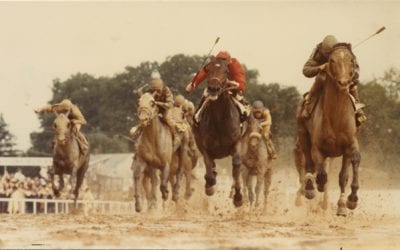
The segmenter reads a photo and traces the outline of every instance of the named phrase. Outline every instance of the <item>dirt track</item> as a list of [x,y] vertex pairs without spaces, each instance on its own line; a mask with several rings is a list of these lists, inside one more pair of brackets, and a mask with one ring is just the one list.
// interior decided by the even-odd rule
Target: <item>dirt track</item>
[[[236,210],[228,196],[230,184],[229,178],[221,172],[218,178],[218,190],[215,196],[208,198],[203,194],[201,172],[197,173],[198,178],[195,196],[186,204],[182,204],[178,209],[170,202],[165,205],[165,209],[160,208],[149,213],[125,215],[38,215],[1,215],[0,220],[0,246],[4,248],[155,248],[241,248],[294,249],[400,249],[400,190],[389,189],[387,184],[377,191],[361,186],[359,207],[344,218],[335,215],[338,196],[337,175],[332,176],[330,199],[331,206],[326,212],[318,208],[318,201],[306,202],[299,208],[294,207],[294,200],[296,188],[295,174],[291,168],[278,171],[274,176],[266,215],[262,215],[260,210],[254,210],[250,215],[248,206]],[[372,174],[366,170],[362,170],[361,174],[365,185]],[[383,174],[377,177],[382,180],[389,177]],[[286,185],[290,179],[290,186]]]

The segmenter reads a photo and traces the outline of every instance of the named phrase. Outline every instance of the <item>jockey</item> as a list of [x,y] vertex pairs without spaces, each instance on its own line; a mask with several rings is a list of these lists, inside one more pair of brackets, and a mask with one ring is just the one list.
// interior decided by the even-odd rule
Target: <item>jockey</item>
[[[191,126],[193,122],[194,113],[195,109],[193,103],[185,98],[185,97],[181,95],[177,95],[175,98],[174,105],[176,107],[180,107],[183,113],[185,123],[186,122]],[[197,150],[195,144],[193,134],[190,130],[189,138],[189,142],[188,144],[191,151],[192,155],[196,154]]]
[[[153,96],[156,104],[159,108],[159,112],[162,116],[163,121],[167,124],[171,131],[173,138],[175,138],[176,131],[175,127],[175,123],[171,117],[169,113],[169,109],[173,107],[174,98],[172,93],[170,89],[164,83],[161,78],[154,78],[150,81],[149,88],[146,92],[151,93]],[[138,139],[143,128],[139,125],[135,131],[131,135],[134,141]],[[142,89],[140,89],[134,93],[136,93],[140,96],[143,94]]]
[[262,101],[258,100],[253,102],[252,109],[252,113],[253,117],[259,121],[262,130],[261,133],[267,149],[269,155],[272,159],[276,159],[277,157],[274,146],[271,139],[270,134],[270,128],[272,124],[272,120],[269,109],[265,107]]
[[194,114],[194,106],[192,102],[188,100],[183,96],[181,95],[177,95],[175,98],[174,102],[174,106],[176,107],[180,107],[183,112],[185,120],[190,124],[192,123],[192,121]]
[[[318,76],[318,74],[326,69],[328,62],[329,56],[333,48],[338,42],[336,38],[331,35],[329,35],[324,38],[322,42],[318,44],[305,64],[303,68],[303,73],[305,77],[311,78],[316,76],[315,81],[308,94],[305,98],[305,106],[300,116],[307,119],[310,117],[312,110],[312,103],[314,102],[315,98],[323,87],[324,79]],[[359,65],[355,57],[355,73],[353,79],[353,83],[350,88],[349,92],[354,98],[356,103],[359,103],[359,98],[357,89],[357,85],[359,82]],[[365,122],[366,118],[361,108],[356,111],[356,118],[357,126],[364,122]]]
[[58,114],[62,113],[67,115],[69,119],[73,125],[73,130],[77,138],[78,144],[81,152],[85,154],[88,150],[88,142],[86,138],[80,131],[82,125],[86,125],[87,123],[84,117],[79,108],[75,105],[68,99],[64,99],[59,103],[53,105],[49,104],[40,109],[36,109],[34,113],[47,113],[54,112]]
[[[242,120],[245,120],[249,113],[246,108],[247,103],[243,97],[243,93],[246,87],[245,74],[243,67],[237,59],[232,57],[227,51],[220,51],[215,58],[224,60],[228,61],[228,84],[232,86],[236,86],[237,90],[232,91],[234,96],[236,100],[235,102],[238,106],[241,112]],[[186,87],[186,91],[190,93],[197,87],[206,79],[207,73],[207,65],[205,65],[192,80]],[[206,88],[201,101],[198,110],[201,110],[201,106],[203,105],[209,94]],[[196,122],[199,122],[198,113],[195,117]]]

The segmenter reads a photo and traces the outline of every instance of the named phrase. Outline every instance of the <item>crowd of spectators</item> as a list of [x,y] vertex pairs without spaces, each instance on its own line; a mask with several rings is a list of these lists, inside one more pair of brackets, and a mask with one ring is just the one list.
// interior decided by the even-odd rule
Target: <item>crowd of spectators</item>
[[[0,201],[0,213],[8,213],[12,214],[17,213],[33,213],[34,209],[34,202],[22,202],[17,199],[53,199],[54,197],[51,182],[47,173],[47,168],[43,166],[38,176],[30,177],[24,175],[20,169],[14,173],[8,173],[7,170],[1,178],[0,185],[0,198],[11,198],[11,201]],[[44,210],[44,203],[37,203],[36,211],[40,212]],[[48,210],[54,209],[54,204],[48,203]],[[65,191],[69,191],[71,188],[69,184],[66,184]]]

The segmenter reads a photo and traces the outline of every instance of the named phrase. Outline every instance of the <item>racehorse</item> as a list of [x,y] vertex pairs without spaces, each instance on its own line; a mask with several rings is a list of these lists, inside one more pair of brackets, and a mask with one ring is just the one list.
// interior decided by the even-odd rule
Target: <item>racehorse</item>
[[[272,159],[268,153],[267,147],[262,138],[260,122],[251,115],[249,120],[249,124],[247,130],[242,139],[242,146],[241,153],[243,169],[242,170],[242,174],[244,185],[247,189],[250,206],[252,206],[255,199],[255,206],[258,207],[260,203],[260,191],[264,188],[264,209],[266,208],[268,193],[269,195],[269,188],[271,183],[272,169]],[[255,189],[255,191],[253,185],[253,177],[257,178]]]
[[[73,192],[75,205],[79,195],[79,190],[83,182],[85,174],[89,165],[89,150],[82,152],[79,147],[76,133],[77,133],[76,129],[66,114],[61,113],[56,115],[56,118],[53,123],[54,139],[55,143],[53,153],[53,164],[52,168],[49,172],[51,177],[52,185],[55,196],[59,196],[61,191],[64,187],[64,183],[63,174],[71,175],[70,179]],[[59,175],[59,186],[58,188],[54,181],[54,175]]]
[[[170,175],[170,169],[173,151],[173,141],[172,134],[169,127],[162,121],[158,114],[158,109],[153,96],[151,93],[145,93],[139,98],[138,107],[138,113],[140,124],[142,128],[142,132],[138,140],[136,147],[136,152],[133,163],[134,169],[134,185],[135,207],[136,211],[138,212],[142,211],[141,198],[141,192],[140,184],[143,179],[145,170],[151,178],[153,187],[157,183],[155,175],[156,169],[161,170],[160,179],[160,190],[164,201],[168,199],[168,182]],[[151,199],[155,200],[155,194]]]
[[228,62],[215,57],[206,67],[207,74],[206,78],[208,95],[205,99],[204,104],[198,112],[201,116],[199,123],[192,125],[196,143],[200,152],[202,153],[206,169],[205,180],[206,180],[205,191],[208,196],[213,195],[215,191],[214,187],[216,183],[216,166],[214,160],[230,156],[232,156],[232,174],[234,183],[235,193],[233,199],[234,205],[238,207],[242,205],[242,199],[240,179],[240,171],[241,161],[240,152],[241,124],[240,113],[231,95],[230,90],[234,90],[233,87],[229,87],[228,72]]
[[[300,178],[303,182],[301,187],[302,191],[308,199],[312,199],[315,195],[314,191],[313,174],[316,173],[316,180],[318,191],[323,192],[325,191],[328,178],[326,168],[329,162],[329,158],[342,156],[342,165],[339,177],[339,182],[341,193],[338,203],[337,215],[345,216],[347,213],[346,206],[350,209],[355,209],[358,201],[357,193],[359,186],[358,175],[358,171],[361,158],[357,136],[357,131],[355,117],[355,108],[349,90],[355,71],[355,57],[352,52],[350,44],[342,43],[335,45],[329,57],[328,63],[325,71],[321,72],[317,77],[321,77],[324,82],[324,86],[320,93],[319,98],[310,119],[304,120],[297,114],[298,138],[295,149],[297,169],[299,170]],[[345,196],[345,190],[348,180],[348,169],[351,163],[353,171],[351,187],[351,192],[346,201]]]

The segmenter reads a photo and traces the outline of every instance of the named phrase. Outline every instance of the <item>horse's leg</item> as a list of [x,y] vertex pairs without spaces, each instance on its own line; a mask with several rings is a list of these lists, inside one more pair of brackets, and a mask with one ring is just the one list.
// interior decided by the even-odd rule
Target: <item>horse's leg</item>
[[[328,192],[327,187],[328,183],[326,183],[324,189],[323,199],[321,203],[321,208],[325,210],[329,209],[328,208],[329,199],[328,198]],[[324,162],[326,172],[327,170],[328,172],[327,168],[328,169],[330,162],[330,158],[326,158]]]
[[160,190],[162,194],[162,198],[165,202],[168,198],[168,182],[170,173],[170,169],[169,162],[167,162],[164,167],[161,171],[161,178]]
[[186,184],[185,193],[185,199],[189,199],[192,195],[191,181],[192,177],[192,169],[194,168],[195,162],[191,159],[189,159],[189,162],[185,164],[184,171]]
[[305,189],[305,158],[299,144],[299,140],[298,142],[297,140],[295,148],[293,152],[294,156],[296,169],[298,173],[299,177],[299,182],[300,186],[296,194],[296,198],[295,205],[297,206],[301,206],[302,204],[302,197],[300,196],[304,195]]
[[346,216],[347,214],[346,205],[345,192],[345,188],[347,184],[348,180],[348,168],[351,163],[351,156],[347,154],[344,154],[342,158],[342,166],[341,170],[339,174],[339,185],[341,190],[341,194],[337,204],[338,205],[337,214],[339,216]]
[[257,174],[257,180],[255,188],[255,192],[256,198],[255,203],[255,207],[258,207],[260,202],[260,194],[264,181],[265,170],[261,171]]
[[210,158],[208,154],[205,151],[203,154],[203,157],[206,169],[206,173],[204,177],[206,181],[205,187],[205,191],[208,196],[209,196],[213,195],[215,191],[214,186],[215,184],[216,186],[216,175],[215,164],[214,160]]
[[[249,172],[246,166],[244,165],[243,164],[241,173],[242,177],[243,185],[243,190],[244,200],[248,202],[249,202],[249,192],[247,187],[248,185],[248,180]],[[232,185],[230,194],[230,198],[233,198],[234,192],[234,188],[232,183]]]
[[[183,171],[186,166],[187,162],[185,158],[186,156],[187,151],[187,147],[184,145],[182,145],[180,149],[179,149],[177,153],[179,154],[178,163],[178,167],[176,173],[175,184],[173,188],[173,193],[172,200],[176,202],[178,201],[179,197],[180,182],[183,175]],[[184,137],[181,142],[183,143],[181,144],[186,144],[185,139]]]
[[150,172],[151,180],[151,208],[157,208],[157,194],[158,178],[156,173],[156,169],[152,168],[151,168]]
[[315,196],[313,181],[313,175],[315,171],[314,164],[311,153],[311,144],[310,137],[308,133],[301,123],[298,122],[298,126],[302,126],[298,128],[298,144],[300,148],[303,153],[305,162],[305,167],[304,188],[304,193],[306,198],[309,199],[313,199]]
[[134,188],[135,208],[136,212],[140,212],[142,211],[142,207],[141,202],[142,202],[141,197],[140,182],[141,184],[144,173],[144,162],[137,158],[135,163],[134,165],[133,178]]
[[63,179],[63,174],[61,173],[58,174],[59,178],[59,191],[61,192],[63,189],[65,185],[64,178]]
[[323,192],[325,191],[325,187],[328,179],[326,169],[326,165],[325,163],[326,157],[323,156],[320,151],[317,147],[313,146],[311,150],[312,155],[312,159],[316,167],[316,171],[317,173],[316,178],[317,188],[319,192]]
[[249,169],[245,168],[247,169],[243,170],[244,174],[244,179],[243,177],[244,183],[243,185],[246,186],[248,199],[251,208],[253,206],[254,198],[254,194],[252,186],[253,178],[253,177],[250,173]]
[[358,199],[357,194],[358,188],[359,190],[358,173],[359,165],[361,160],[361,156],[359,151],[357,150],[359,149],[355,149],[352,153],[351,161],[353,169],[353,177],[351,185],[351,193],[348,197],[347,202],[347,208],[351,209],[355,209],[357,206]]
[[76,202],[79,196],[79,194],[80,188],[83,182],[85,174],[87,170],[88,166],[88,162],[86,162],[78,169],[77,174],[77,180],[74,192],[75,198],[74,203],[76,208],[77,206]]
[[52,185],[53,192],[56,197],[59,197],[60,195],[60,185],[57,189],[54,181],[55,172],[54,169],[54,165],[52,169],[49,173]]
[[233,202],[235,206],[235,207],[239,207],[243,204],[241,191],[240,174],[241,161],[240,152],[240,142],[235,146],[235,151],[232,157],[232,175],[234,183],[235,190],[235,194],[233,198]]
[[[267,205],[267,200],[269,192],[269,190],[271,185],[272,173],[272,168],[269,167],[265,172],[264,183],[264,211],[266,211]],[[271,161],[269,158],[269,163],[270,165]]]
[[144,171],[142,179],[142,184],[145,194],[147,205],[148,210],[150,210],[152,205],[151,202],[152,198],[151,193],[151,174],[149,170],[147,169],[148,170]]

